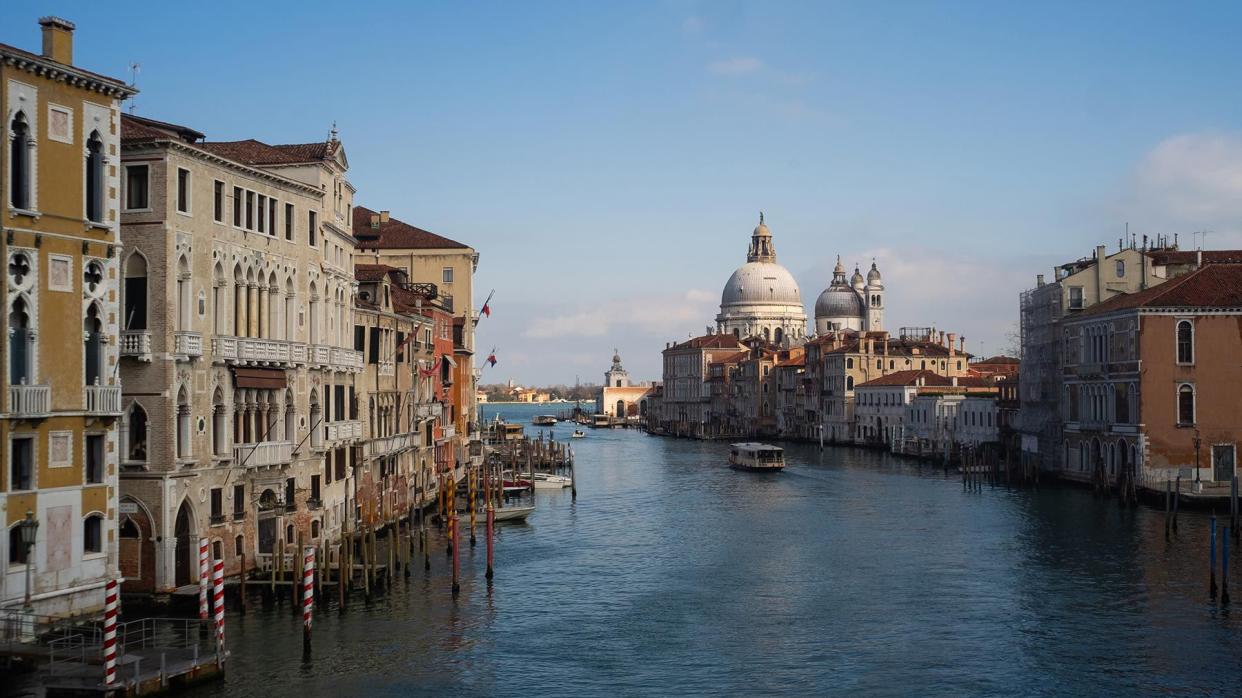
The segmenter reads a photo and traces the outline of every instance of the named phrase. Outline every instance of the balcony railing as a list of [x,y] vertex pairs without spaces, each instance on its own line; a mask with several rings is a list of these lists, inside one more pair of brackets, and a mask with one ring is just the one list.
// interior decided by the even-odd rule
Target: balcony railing
[[307,345],[301,343],[284,340],[237,337],[218,337],[213,340],[213,356],[216,361],[236,365],[250,365],[292,367],[306,364],[308,358]]
[[121,415],[121,386],[90,385],[85,387],[85,411],[90,414],[101,415]]
[[234,462],[239,465],[243,464],[247,467],[260,467],[280,465],[291,463],[294,443],[287,441],[275,441],[250,444],[234,445]]
[[361,438],[362,434],[362,425],[361,421],[355,420],[343,421],[332,422],[325,425],[325,439],[330,442]]
[[416,446],[418,438],[416,434],[405,433],[391,436],[378,438],[367,441],[364,445],[364,454],[367,459],[394,454]]
[[195,358],[201,357],[203,353],[202,336],[200,332],[186,331],[176,331],[174,334],[174,352],[178,357]]
[[8,403],[8,412],[12,415],[22,417],[35,417],[46,416],[50,411],[50,387],[46,385],[15,385],[9,386]]
[[431,402],[429,403],[421,403],[414,405],[414,410],[415,416],[419,418],[432,419],[442,415],[443,408],[440,402]]
[[130,330],[121,332],[120,341],[120,353],[122,357],[134,357],[141,361],[151,361],[151,332],[147,330]]

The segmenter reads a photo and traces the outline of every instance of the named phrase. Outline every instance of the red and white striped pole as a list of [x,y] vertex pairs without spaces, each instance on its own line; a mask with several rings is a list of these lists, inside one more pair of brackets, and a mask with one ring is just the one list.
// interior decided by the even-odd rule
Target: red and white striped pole
[[214,607],[214,615],[216,630],[218,654],[222,661],[225,646],[224,623],[224,597],[223,574],[223,560],[215,559],[213,568],[212,576]]
[[103,646],[104,672],[105,670],[104,684],[110,686],[116,683],[116,646],[117,622],[119,603],[119,580],[110,578],[106,583],[105,592],[105,608]]
[[200,620],[206,621],[209,617],[209,577],[210,573],[209,562],[209,542],[207,538],[200,538],[199,543],[199,573],[200,577],[199,582],[199,614]]
[[302,603],[303,611],[304,643],[303,648],[304,658],[308,658],[311,651],[311,632],[313,617],[313,581],[316,563],[314,546],[305,546],[303,557],[303,586]]

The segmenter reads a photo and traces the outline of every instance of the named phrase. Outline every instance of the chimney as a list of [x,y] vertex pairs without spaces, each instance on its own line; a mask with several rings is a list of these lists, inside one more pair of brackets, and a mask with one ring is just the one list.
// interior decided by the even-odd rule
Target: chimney
[[1196,249],[1196,268],[1202,267],[1202,248],[1200,247]]
[[370,227],[373,229],[377,229],[380,227],[381,215],[372,213],[370,217]]
[[71,21],[52,16],[46,16],[39,20],[42,30],[42,56],[66,65],[72,65],[73,49],[73,33],[76,27]]
[[381,224],[385,224],[389,222],[390,218],[390,211],[386,210],[382,210],[379,215],[379,220]]
[[950,358],[955,357],[955,348],[956,334],[951,332],[948,335],[948,339],[947,346],[949,353]]
[[965,353],[965,337],[963,336],[959,338],[959,352]]
[[1037,287],[1041,287],[1045,285],[1045,278],[1043,274],[1037,274]]
[[952,387],[957,387],[958,385],[958,378],[954,375],[951,379],[951,383]]

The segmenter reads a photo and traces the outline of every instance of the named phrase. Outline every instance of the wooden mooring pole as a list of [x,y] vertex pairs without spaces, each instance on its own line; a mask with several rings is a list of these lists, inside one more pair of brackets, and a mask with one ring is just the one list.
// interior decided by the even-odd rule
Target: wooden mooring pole
[[1210,600],[1215,600],[1217,595],[1216,564],[1216,555],[1217,523],[1214,511],[1210,519],[1209,536],[1209,561],[1210,573],[1209,596]]

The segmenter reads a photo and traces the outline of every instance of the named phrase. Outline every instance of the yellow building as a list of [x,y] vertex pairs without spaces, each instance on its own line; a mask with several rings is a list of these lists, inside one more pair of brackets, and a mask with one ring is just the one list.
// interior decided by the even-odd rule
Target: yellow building
[[[119,123],[121,102],[136,91],[123,83],[73,66],[73,24],[60,18],[42,18],[42,52],[37,54],[0,43],[0,106],[6,137],[0,140],[0,182],[5,204],[0,207],[1,242],[6,270],[0,291],[8,331],[0,334],[0,348],[5,364],[0,380],[0,512],[7,530],[0,542],[0,607],[23,607],[28,589],[34,613],[52,615],[92,613],[103,607],[105,580],[117,576],[117,463],[116,420],[120,413],[120,389],[116,373],[118,324],[118,261]],[[21,523],[28,513],[39,525],[29,559],[21,537]]]

